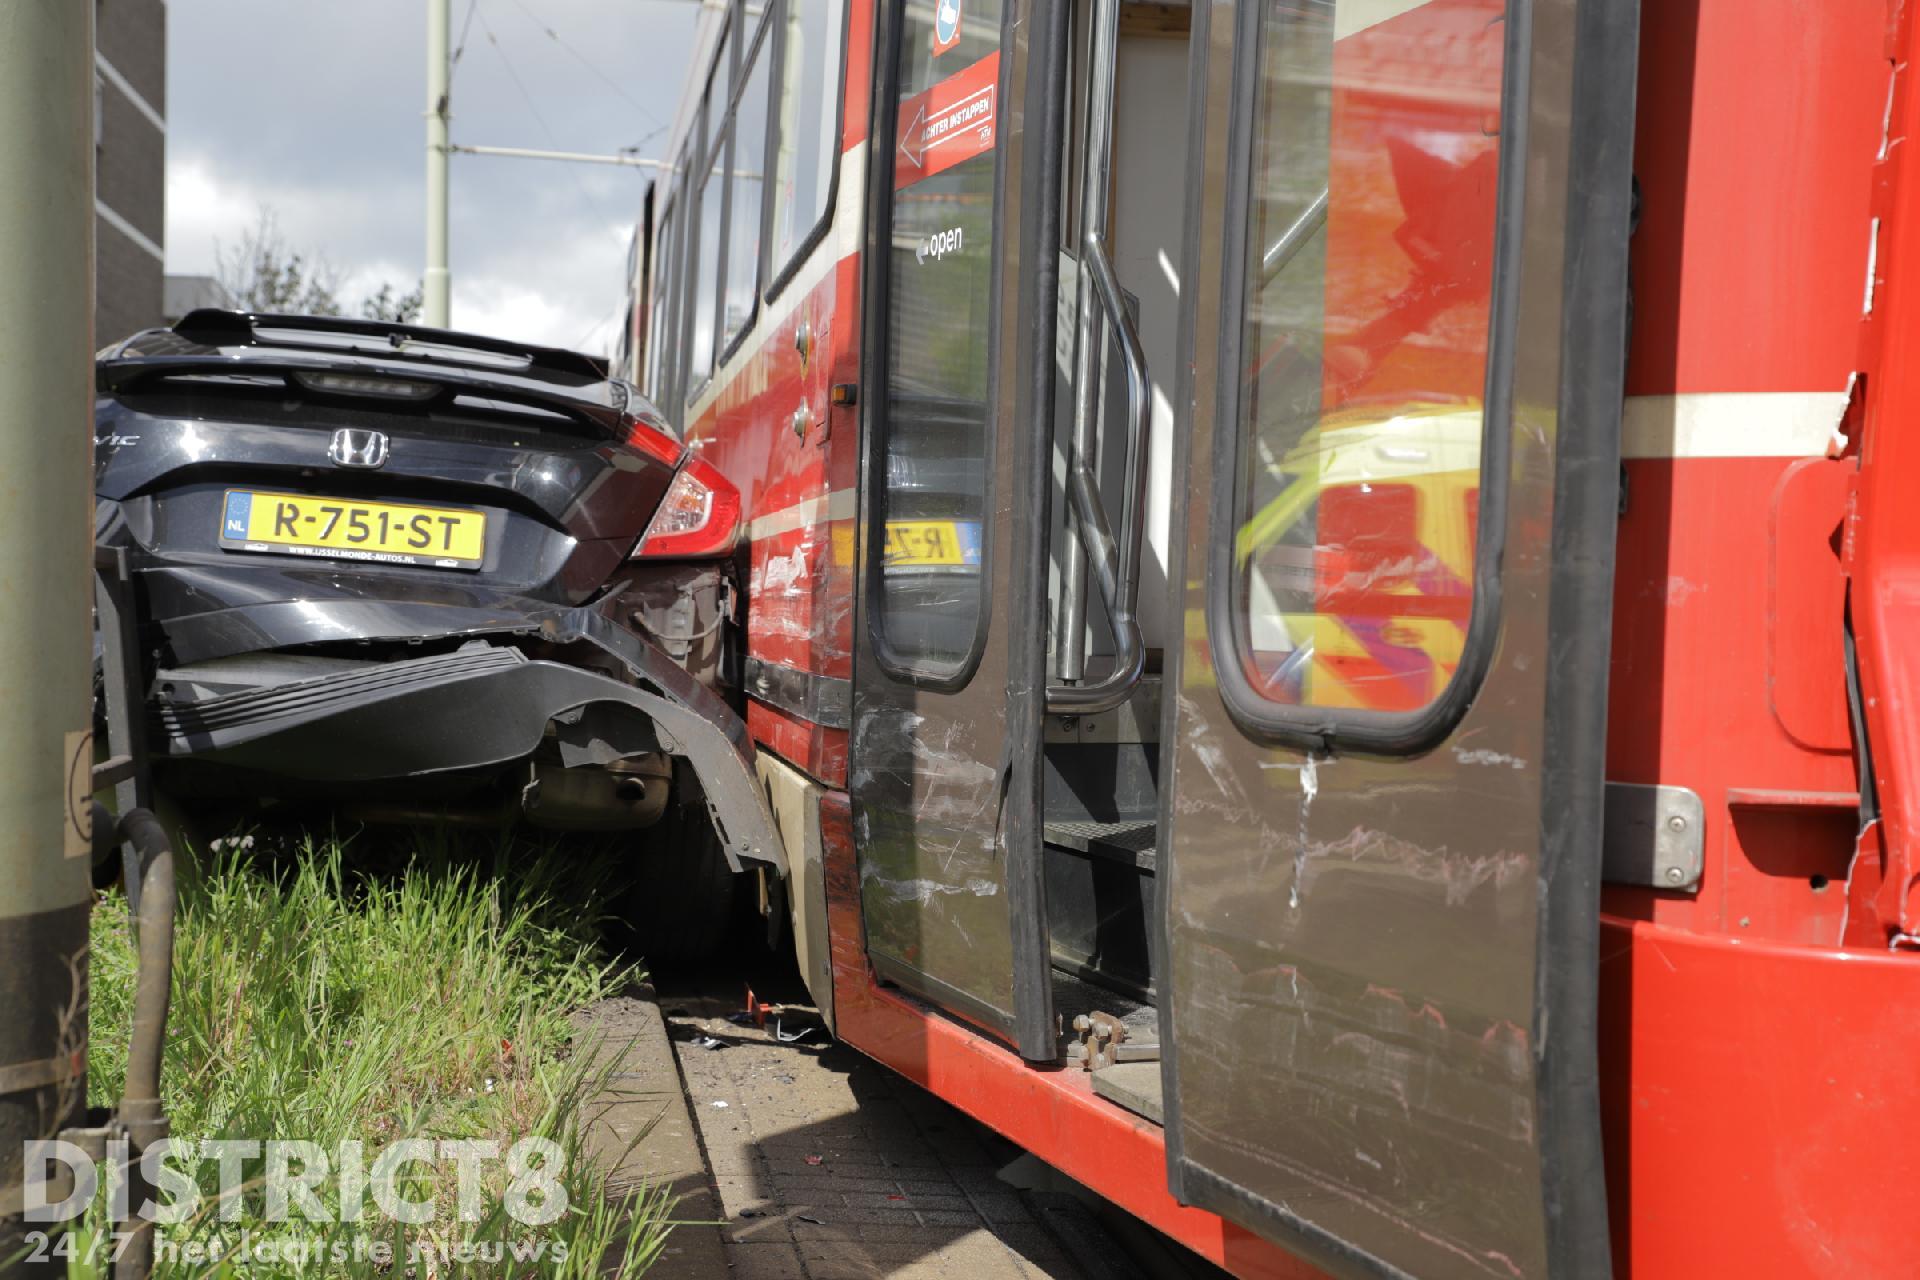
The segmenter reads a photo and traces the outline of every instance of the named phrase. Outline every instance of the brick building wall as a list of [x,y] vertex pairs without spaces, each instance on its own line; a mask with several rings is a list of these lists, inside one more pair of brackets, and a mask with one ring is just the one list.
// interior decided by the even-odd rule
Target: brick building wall
[[96,246],[95,345],[104,346],[141,329],[163,323],[166,27],[166,0],[94,0],[96,60]]

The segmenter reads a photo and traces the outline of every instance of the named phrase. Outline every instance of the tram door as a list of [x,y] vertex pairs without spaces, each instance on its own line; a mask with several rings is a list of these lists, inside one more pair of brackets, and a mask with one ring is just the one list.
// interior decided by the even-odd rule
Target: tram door
[[1034,467],[1025,462],[1047,422],[1030,407],[1032,304],[1021,248],[1024,114],[1033,0],[890,0],[878,6],[874,129],[868,171],[860,558],[849,784],[868,953],[878,976],[1044,1059],[1057,1053],[1044,961],[1030,775],[1040,728],[1033,621],[1038,527],[1023,493]]
[[1595,1074],[1596,954],[1608,641],[1624,344],[1636,6],[1616,0],[1226,0],[1195,5],[1195,106],[1183,302],[1189,484],[1176,489],[1173,579],[1183,592],[1184,643],[1167,654],[1162,730],[1159,999],[1170,1181],[1177,1197],[1237,1220],[1340,1274],[1501,1277],[1608,1273]]

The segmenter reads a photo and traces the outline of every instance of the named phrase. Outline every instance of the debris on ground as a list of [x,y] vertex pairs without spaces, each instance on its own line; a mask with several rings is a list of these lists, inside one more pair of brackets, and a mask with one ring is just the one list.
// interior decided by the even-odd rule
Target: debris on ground
[[[716,1230],[737,1279],[819,1280],[906,1275],[964,1276],[968,1280],[1198,1280],[1226,1280],[1223,1273],[1185,1264],[1164,1271],[1108,1261],[1113,1233],[1100,1215],[1070,1195],[1038,1199],[995,1175],[1021,1152],[988,1129],[884,1067],[833,1041],[817,1009],[800,1001],[798,977],[785,977],[785,987],[751,986],[743,1009],[740,980],[718,975],[692,981],[672,998],[685,1009],[674,1044],[685,1086],[696,1100],[730,1099],[723,1117],[702,1100],[695,1113],[718,1197]],[[710,1035],[726,1042],[726,1053],[702,1052],[698,1047]],[[774,990],[792,1002],[781,1004],[760,999]],[[1037,1170],[1026,1181],[1044,1183]]]

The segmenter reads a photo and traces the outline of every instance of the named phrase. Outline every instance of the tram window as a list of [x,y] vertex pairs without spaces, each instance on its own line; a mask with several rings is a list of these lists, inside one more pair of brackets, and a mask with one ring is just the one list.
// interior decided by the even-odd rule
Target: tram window
[[1435,702],[1460,662],[1471,614],[1492,286],[1504,28],[1502,0],[1435,0],[1415,6],[1266,0],[1257,48],[1245,237],[1231,546],[1219,546],[1212,589],[1228,591],[1225,623],[1213,635],[1223,688],[1238,705],[1293,706],[1407,713]]
[[662,382],[663,371],[671,367],[666,356],[671,346],[668,315],[677,284],[675,233],[677,229],[676,203],[670,195],[656,237],[658,259],[653,283],[652,312],[647,331],[647,370],[646,385],[649,396],[657,403],[665,403],[666,392]]
[[690,301],[691,313],[685,390],[689,399],[704,385],[712,371],[715,357],[715,309],[717,304],[724,223],[722,202],[725,172],[725,150],[723,146],[715,154],[700,189],[698,208],[698,235],[694,254],[693,291]]
[[781,9],[782,29],[780,96],[777,125],[771,267],[777,289],[831,208],[833,175],[841,138],[840,122],[844,0],[786,0]]
[[768,89],[772,60],[764,34],[756,43],[743,77],[741,95],[735,105],[730,122],[732,148],[728,251],[723,311],[724,331],[723,354],[731,351],[735,341],[751,322],[757,298],[764,209]]
[[703,137],[706,141],[702,156],[709,157],[719,148],[723,134],[724,113],[730,100],[731,74],[736,61],[736,36],[740,26],[736,4],[730,2],[726,7],[732,11],[719,41],[708,85]]
[[698,225],[691,179],[691,145],[683,146],[675,164],[675,183],[669,197],[670,219],[674,230],[668,254],[669,263],[666,330],[657,403],[678,424],[688,342],[688,299]]
[[617,334],[611,372],[616,376],[637,384],[639,380],[634,365],[635,318],[638,313],[634,299],[644,286],[638,268],[639,250],[645,226],[630,234],[626,260],[624,292],[627,300]]
[[958,0],[909,0],[903,5],[894,86],[898,99],[885,160],[892,172],[885,278],[883,476],[876,478],[883,519],[877,523],[880,606],[874,619],[877,652],[901,676],[948,684],[966,679],[985,630],[983,577],[991,376],[992,289],[1001,4],[992,0]]

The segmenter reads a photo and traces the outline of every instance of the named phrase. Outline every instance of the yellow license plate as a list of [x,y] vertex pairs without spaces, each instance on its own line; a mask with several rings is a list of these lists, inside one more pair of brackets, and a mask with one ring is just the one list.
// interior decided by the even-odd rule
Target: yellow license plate
[[233,550],[354,559],[379,563],[471,570],[479,568],[484,557],[486,514],[477,510],[402,505],[270,492],[227,490],[225,496],[219,536],[220,546]]
[[889,568],[979,564],[978,526],[970,522],[941,521],[888,521],[885,532],[884,563]]

